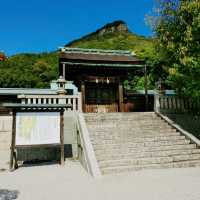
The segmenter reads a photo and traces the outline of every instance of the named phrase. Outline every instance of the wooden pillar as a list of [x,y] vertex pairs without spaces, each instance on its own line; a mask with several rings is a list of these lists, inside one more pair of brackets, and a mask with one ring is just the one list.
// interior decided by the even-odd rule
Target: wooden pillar
[[120,80],[119,87],[119,112],[123,112],[124,111],[123,107],[124,109],[123,100],[123,86],[121,81]]
[[10,160],[10,171],[13,171],[14,169],[14,161],[15,147],[16,131],[16,112],[17,111],[13,110],[13,114],[12,129],[12,134],[11,145]]
[[66,64],[64,62],[62,65],[63,69],[62,70],[63,74],[62,75],[65,80],[66,78],[66,68],[65,70]]
[[81,82],[81,86],[82,100],[82,111],[85,112],[85,85],[84,81]]
[[148,111],[148,87],[147,72],[147,67],[145,64],[144,69],[144,79],[145,93],[145,111]]

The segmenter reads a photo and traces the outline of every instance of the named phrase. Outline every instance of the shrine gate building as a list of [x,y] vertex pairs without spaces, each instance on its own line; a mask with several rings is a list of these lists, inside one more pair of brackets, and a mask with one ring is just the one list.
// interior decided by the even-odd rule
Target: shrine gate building
[[59,74],[63,76],[67,81],[73,81],[78,88],[78,90],[82,92],[82,106],[84,112],[124,112],[124,90],[123,83],[127,78],[129,72],[133,71],[142,70],[146,72],[145,63],[141,60],[137,58],[135,54],[131,53],[130,51],[114,50],[87,49],[76,48],[69,48],[63,47],[59,55]]

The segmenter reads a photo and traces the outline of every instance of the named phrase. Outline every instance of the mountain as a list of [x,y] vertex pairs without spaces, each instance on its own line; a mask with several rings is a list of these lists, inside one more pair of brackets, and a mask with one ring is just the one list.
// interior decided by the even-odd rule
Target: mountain
[[[4,62],[0,62],[0,87],[36,87],[41,88],[49,86],[49,82],[53,79],[56,79],[58,75],[58,52],[49,52],[51,53],[29,54],[18,54],[7,58]],[[94,32],[82,37],[67,44],[64,46],[71,47],[87,48],[104,49],[108,49],[129,50],[134,51],[137,55],[143,59],[147,60],[154,56],[153,39],[143,37],[133,33],[130,31],[126,23],[122,21],[116,21],[107,24]]]
[[128,50],[135,51],[135,53],[140,55],[144,55],[144,53],[150,50],[151,51],[153,47],[153,39],[143,37],[131,32],[128,27],[126,23],[123,21],[114,21],[114,22],[106,24],[106,25],[99,29],[79,39],[72,41],[64,46],[69,47],[89,48],[104,49],[111,49],[124,50]]

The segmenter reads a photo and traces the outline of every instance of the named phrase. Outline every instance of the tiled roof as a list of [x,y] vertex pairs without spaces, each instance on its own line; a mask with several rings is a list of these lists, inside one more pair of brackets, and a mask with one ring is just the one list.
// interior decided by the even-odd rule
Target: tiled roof
[[142,62],[141,60],[137,58],[135,54],[130,52],[131,51],[112,50],[91,49],[71,48],[63,48],[61,49],[60,58],[62,59],[70,61],[76,61],[100,63],[111,63],[109,62],[128,64],[133,64],[137,63],[137,64]]

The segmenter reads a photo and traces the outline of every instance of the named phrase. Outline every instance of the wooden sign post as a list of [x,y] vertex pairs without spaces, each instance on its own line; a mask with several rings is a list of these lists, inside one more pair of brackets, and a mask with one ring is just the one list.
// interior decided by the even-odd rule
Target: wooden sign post
[[11,171],[18,167],[17,162],[17,157],[16,150],[21,147],[26,148],[48,147],[55,146],[60,146],[60,164],[64,166],[64,108],[58,111],[52,110],[42,110],[23,110],[13,111],[13,116],[12,139],[11,147],[10,166]]

